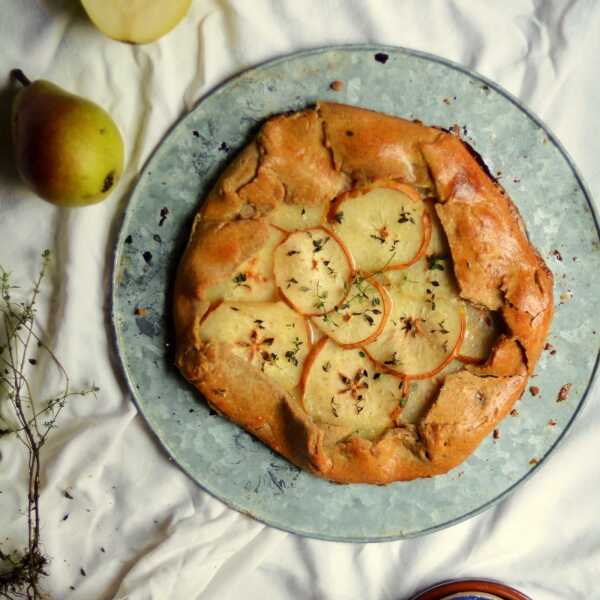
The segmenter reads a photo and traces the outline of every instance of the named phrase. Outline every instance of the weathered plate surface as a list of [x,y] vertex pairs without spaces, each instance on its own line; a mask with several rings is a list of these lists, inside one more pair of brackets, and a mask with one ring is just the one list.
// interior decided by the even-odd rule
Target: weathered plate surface
[[[566,431],[584,399],[596,369],[599,340],[586,308],[600,297],[600,278],[588,275],[600,272],[600,249],[597,224],[588,192],[559,142],[511,96],[484,78],[436,57],[391,47],[353,46],[310,51],[279,59],[241,74],[206,97],[167,136],[145,168],[130,201],[116,250],[113,289],[113,315],[117,346],[131,390],[142,414],[173,459],[201,486],[228,505],[273,526],[304,535],[333,540],[370,541],[396,539],[430,532],[474,515],[504,496],[536,469]],[[557,353],[544,352],[533,383],[542,390],[536,398],[527,393],[517,404],[518,416],[504,419],[499,440],[487,439],[466,463],[443,477],[385,486],[333,485],[296,469],[242,430],[212,412],[173,368],[169,297],[174,272],[198,204],[222,168],[245,143],[265,118],[280,112],[301,109],[323,97],[442,126],[465,125],[465,138],[482,154],[520,208],[532,239],[555,274],[556,311],[550,341]],[[567,382],[572,385],[567,401],[556,403],[558,391]],[[336,93],[328,87],[333,80],[344,81],[344,90]],[[141,306],[147,314],[133,314]]]

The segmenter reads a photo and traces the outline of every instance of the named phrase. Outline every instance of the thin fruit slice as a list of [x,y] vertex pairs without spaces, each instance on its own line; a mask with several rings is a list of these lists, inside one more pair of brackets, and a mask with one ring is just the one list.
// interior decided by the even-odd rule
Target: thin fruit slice
[[305,315],[317,315],[326,313],[332,310],[343,300],[346,295],[353,270],[350,257],[332,233],[321,228],[293,232],[276,248],[274,256],[274,273],[276,283],[281,293],[294,309]]
[[350,427],[363,437],[373,438],[394,424],[392,415],[397,413],[400,407],[402,382],[392,375],[383,372],[361,349],[343,349],[327,338],[323,338],[315,347],[306,362],[303,377],[303,404],[306,412],[318,423]]
[[321,204],[315,205],[307,205],[286,203],[284,202],[275,207],[268,215],[270,223],[287,231],[303,230],[319,226],[323,220],[325,209],[325,205]]
[[312,318],[312,322],[323,332],[341,346],[347,348],[354,348],[374,341],[383,330],[389,316],[391,305],[389,296],[381,284],[373,277],[368,278],[360,274],[356,274],[345,300],[332,311]]
[[428,198],[424,200],[426,206],[431,220],[431,238],[426,253],[427,255],[442,256],[446,256],[450,254],[447,238],[435,209],[434,201]]
[[97,28],[109,37],[124,42],[140,44],[151,42],[163,36],[176,26],[187,13],[191,4],[191,0],[82,0],[82,5]]
[[414,298],[421,298],[425,300],[430,296],[449,298],[457,298],[459,291],[454,275],[452,261],[448,258],[432,256],[427,256],[405,269],[385,272],[384,276],[389,288]]
[[426,252],[431,233],[431,221],[429,213],[416,190],[408,185],[391,182],[380,182],[367,187],[344,193],[335,200],[328,214],[329,223],[343,243],[347,246],[359,269],[368,272],[374,272],[405,267],[415,262]]
[[393,305],[388,323],[379,337],[366,347],[371,357],[388,369],[404,377],[416,379],[428,378],[440,371],[456,356],[464,335],[464,314],[460,303],[449,299],[439,298],[433,294],[428,295],[423,301],[404,294],[392,291],[391,295]]
[[207,316],[200,327],[200,336],[203,341],[224,343],[231,347],[234,354],[245,359],[288,390],[292,390],[299,383],[302,372],[303,364],[310,349],[309,330],[305,319],[296,313],[284,303],[280,302],[223,302]]
[[466,328],[464,339],[460,349],[459,359],[465,363],[477,364],[484,362],[488,358],[500,332],[498,320],[494,313],[486,309],[477,307],[465,301]]
[[403,399],[403,409],[398,422],[405,424],[415,424],[421,419],[430,407],[433,400],[436,396],[446,376],[465,367],[459,360],[452,360],[447,366],[431,378],[427,379],[423,379],[407,380],[405,388],[405,395]]
[[207,297],[210,302],[214,302],[220,299],[227,300],[260,301],[268,301],[277,299],[277,291],[273,274],[273,253],[275,248],[284,238],[285,234],[275,227],[269,227],[269,236],[263,247],[253,256],[240,265],[227,281],[212,287],[207,293]]

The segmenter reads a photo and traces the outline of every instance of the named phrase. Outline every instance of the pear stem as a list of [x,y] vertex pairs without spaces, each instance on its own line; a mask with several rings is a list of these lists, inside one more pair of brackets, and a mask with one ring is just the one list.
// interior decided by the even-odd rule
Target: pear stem
[[10,74],[10,75],[12,79],[17,81],[23,85],[24,87],[28,86],[32,83],[31,82],[27,76],[25,75],[21,69],[13,69]]

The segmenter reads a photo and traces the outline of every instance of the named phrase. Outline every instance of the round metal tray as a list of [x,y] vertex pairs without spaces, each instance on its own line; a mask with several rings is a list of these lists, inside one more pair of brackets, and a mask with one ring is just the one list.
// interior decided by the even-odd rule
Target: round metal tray
[[[447,60],[400,48],[373,46],[351,46],[320,49],[281,58],[242,73],[208,95],[170,131],[143,170],[127,210],[115,253],[112,312],[118,353],[137,406],[168,453],[202,487],[231,507],[273,526],[307,536],[333,540],[372,541],[398,539],[431,532],[470,517],[502,498],[537,469],[567,430],[586,396],[597,366],[598,337],[589,323],[588,310],[600,295],[600,278],[588,276],[600,272],[598,226],[589,194],[565,150],[542,123],[509,94],[490,81]],[[545,352],[538,365],[535,382],[541,393],[534,398],[527,393],[517,404],[518,416],[508,416],[500,425],[501,437],[487,439],[463,465],[444,476],[384,486],[332,484],[300,471],[229,421],[214,414],[173,367],[170,296],[174,272],[188,236],[191,219],[219,172],[270,115],[309,106],[319,99],[334,100],[446,127],[459,124],[465,138],[483,157],[517,204],[534,243],[555,273],[557,308],[549,341],[556,352]],[[567,401],[556,403],[560,388],[567,383],[572,385]],[[329,87],[335,79],[345,84],[338,93]]]

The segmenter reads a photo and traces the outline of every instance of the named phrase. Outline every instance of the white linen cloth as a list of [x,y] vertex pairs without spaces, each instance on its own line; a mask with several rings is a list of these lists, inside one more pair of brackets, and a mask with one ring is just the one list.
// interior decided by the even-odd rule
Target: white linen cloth
[[[2,0],[0,22],[0,263],[11,268],[23,286],[36,274],[39,252],[50,247],[55,257],[38,318],[76,386],[94,381],[102,388],[98,396],[70,401],[44,453],[43,496],[43,537],[45,550],[53,558],[46,586],[54,598],[144,600],[225,599],[407,599],[418,590],[439,580],[469,576],[502,579],[538,600],[600,599],[600,463],[597,459],[600,418],[598,392],[592,393],[573,429],[540,471],[506,500],[476,518],[420,539],[376,544],[343,544],[306,539],[267,527],[229,509],[202,490],[169,461],[133,405],[116,359],[109,328],[109,278],[115,237],[130,190],[142,166],[170,126],[216,85],[239,71],[276,56],[326,45],[369,42],[410,47],[463,63],[503,85],[543,118],[567,147],[596,197],[600,197],[600,77],[600,3],[590,0],[452,0],[194,0],[189,14],[175,30],[156,43],[138,47],[115,42],[101,35],[86,18],[78,2],[70,0]],[[46,78],[105,107],[120,126],[127,146],[127,169],[115,193],[100,205],[78,210],[59,209],[36,198],[15,177],[8,132],[8,72],[18,65],[32,78]],[[0,440],[0,537],[18,540],[25,524],[18,512],[25,498],[25,463],[22,448],[9,439]]]

